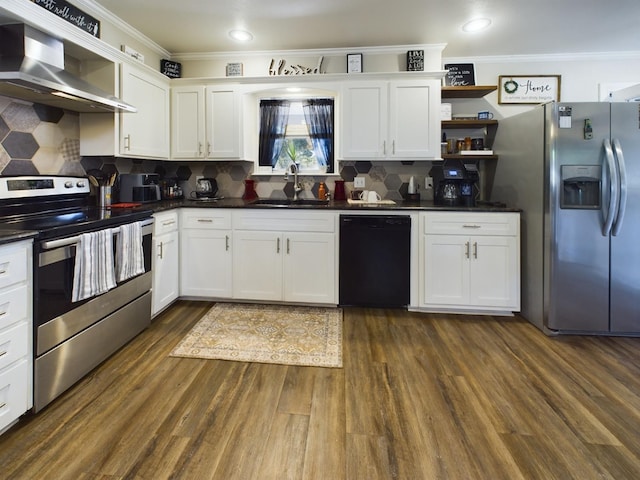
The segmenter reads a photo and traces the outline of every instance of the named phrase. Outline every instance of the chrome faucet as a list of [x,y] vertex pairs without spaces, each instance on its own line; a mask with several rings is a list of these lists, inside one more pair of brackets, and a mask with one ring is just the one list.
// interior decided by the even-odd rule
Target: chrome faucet
[[[295,163],[291,163],[289,169],[294,175],[294,195],[293,199],[294,201],[298,200],[298,193],[302,191],[302,187],[301,183],[298,182],[299,166]],[[286,175],[285,173],[285,180],[288,179],[288,171]]]

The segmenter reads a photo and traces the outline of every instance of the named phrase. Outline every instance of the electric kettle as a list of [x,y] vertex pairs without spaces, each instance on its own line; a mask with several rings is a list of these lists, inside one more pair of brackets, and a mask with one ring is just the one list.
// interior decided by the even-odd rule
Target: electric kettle
[[211,198],[215,196],[218,189],[216,180],[212,178],[199,178],[196,182],[196,187],[195,194],[196,198]]

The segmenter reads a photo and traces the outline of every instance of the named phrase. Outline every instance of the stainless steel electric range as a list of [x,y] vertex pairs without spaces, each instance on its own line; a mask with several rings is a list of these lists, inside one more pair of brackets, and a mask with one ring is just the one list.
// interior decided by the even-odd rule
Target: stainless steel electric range
[[[84,177],[40,176],[21,176],[17,177],[0,177],[0,230],[35,231],[33,269],[34,411],[40,410],[149,325],[151,316],[151,287],[152,211],[147,209],[100,209],[95,206],[88,179]],[[122,233],[121,226],[140,222],[141,240],[144,272],[118,282],[104,293],[80,300],[73,297],[74,270],[81,235],[91,232],[103,232],[114,237]]]

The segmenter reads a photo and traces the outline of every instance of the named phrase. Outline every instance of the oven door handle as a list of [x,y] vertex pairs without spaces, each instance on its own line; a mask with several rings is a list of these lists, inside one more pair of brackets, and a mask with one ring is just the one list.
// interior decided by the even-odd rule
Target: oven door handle
[[[79,234],[78,236],[67,237],[65,238],[41,242],[41,246],[42,250],[49,250],[61,247],[69,246],[77,244],[80,238]],[[153,228],[149,227],[153,225],[154,219],[153,218],[146,220],[142,221],[141,225],[143,228],[142,233],[143,235],[151,233],[152,229]],[[113,230],[114,236],[117,232],[117,227],[115,227],[111,230]]]

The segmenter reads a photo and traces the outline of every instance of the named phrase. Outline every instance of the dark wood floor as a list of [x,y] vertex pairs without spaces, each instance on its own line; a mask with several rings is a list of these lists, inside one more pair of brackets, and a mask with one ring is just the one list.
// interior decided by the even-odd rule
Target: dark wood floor
[[182,301],[154,321],[151,327],[39,414],[28,416],[0,438],[0,477],[4,479],[388,479],[640,479],[640,339],[589,337],[549,338],[520,319],[421,314],[390,310],[346,309],[344,317],[344,369],[296,367],[168,357],[172,348],[212,304]]

